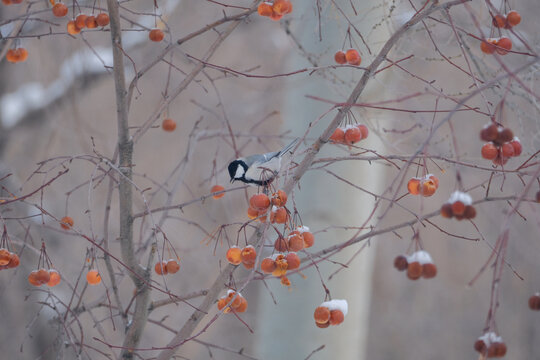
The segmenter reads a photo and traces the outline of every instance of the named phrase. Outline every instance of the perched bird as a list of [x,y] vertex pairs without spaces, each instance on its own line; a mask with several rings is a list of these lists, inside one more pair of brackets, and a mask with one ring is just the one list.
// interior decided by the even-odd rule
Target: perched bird
[[297,138],[280,151],[253,155],[237,159],[233,161],[228,165],[228,169],[231,179],[231,183],[238,180],[248,184],[252,184],[260,186],[267,185],[272,182],[280,170],[281,166],[281,157],[295,146],[299,139]]

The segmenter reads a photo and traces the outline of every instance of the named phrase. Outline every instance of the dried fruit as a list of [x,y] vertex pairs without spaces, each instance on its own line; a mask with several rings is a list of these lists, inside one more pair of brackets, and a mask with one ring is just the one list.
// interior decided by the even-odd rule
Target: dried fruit
[[68,216],[64,216],[61,220],[61,221],[60,225],[62,229],[67,230],[71,229],[72,228],[74,224],[74,220],[70,217]]
[[359,52],[355,49],[350,49],[346,51],[346,58],[347,62],[351,65],[355,65],[357,66],[361,64],[361,58]]
[[101,13],[96,16],[96,21],[99,26],[103,27],[108,25],[110,21],[109,15],[106,13]]
[[406,270],[408,266],[408,262],[406,257],[402,255],[398,255],[394,260],[394,266],[397,270],[401,271],[405,271]]
[[337,51],[334,56],[334,59],[337,64],[346,64],[347,62],[346,56],[345,52],[341,51]]
[[180,267],[180,264],[178,260],[174,259],[169,259],[166,263],[166,267],[167,273],[174,274],[179,271]]
[[163,120],[162,125],[162,129],[167,132],[171,132],[175,130],[176,128],[176,123],[173,119],[169,118],[167,118]]
[[239,265],[242,261],[242,254],[241,256],[242,251],[239,247],[233,246],[227,251],[226,256],[228,262],[233,265]]
[[506,23],[511,27],[518,25],[521,21],[521,15],[516,11],[514,10],[512,10],[506,14]]
[[258,211],[262,211],[267,209],[270,205],[270,200],[266,194],[261,193],[253,195],[250,199],[250,206]]
[[68,8],[65,4],[61,3],[56,3],[52,8],[52,12],[55,17],[62,17],[66,16],[68,12]]
[[150,30],[149,35],[149,39],[154,42],[161,42],[164,38],[164,32],[160,29],[155,28],[155,29]]

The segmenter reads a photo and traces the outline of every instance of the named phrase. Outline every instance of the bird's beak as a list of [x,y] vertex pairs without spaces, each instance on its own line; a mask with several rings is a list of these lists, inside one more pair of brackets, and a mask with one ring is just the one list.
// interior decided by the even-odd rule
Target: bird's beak
[[233,183],[236,179],[235,178],[231,178],[230,183]]

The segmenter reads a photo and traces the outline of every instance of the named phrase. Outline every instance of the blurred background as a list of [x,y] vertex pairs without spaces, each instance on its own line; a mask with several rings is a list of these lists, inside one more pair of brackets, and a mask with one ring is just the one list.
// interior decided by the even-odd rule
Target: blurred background
[[[373,76],[358,102],[391,108],[356,107],[353,118],[369,127],[369,137],[354,147],[327,144],[317,159],[347,158],[343,161],[316,163],[289,196],[304,222],[316,235],[311,254],[369,232],[408,222],[412,223],[348,247],[326,261],[290,277],[291,287],[282,286],[277,278],[251,281],[242,293],[250,305],[240,320],[231,314],[223,314],[196,339],[177,349],[178,359],[478,359],[472,344],[484,331],[493,279],[491,265],[469,286],[489,258],[515,200],[485,201],[476,206],[478,214],[473,223],[434,217],[422,224],[414,223],[415,216],[436,211],[459,186],[456,175],[475,201],[489,197],[520,197],[538,165],[515,172],[491,172],[491,162],[481,158],[479,131],[493,113],[499,122],[512,129],[523,145],[523,155],[509,161],[506,168],[513,170],[539,150],[537,63],[519,74],[520,81],[504,79],[466,102],[480,111],[459,111],[435,132],[425,149],[427,169],[441,180],[439,188],[433,197],[405,196],[407,179],[422,173],[423,160],[406,163],[459,100],[473,92],[476,84],[467,72],[473,71],[480,86],[505,73],[499,61],[512,70],[532,60],[540,42],[537,1],[525,0],[508,3],[491,2],[499,10],[517,9],[524,18],[509,36],[520,53],[497,57],[480,53],[478,36],[495,36],[486,2],[471,2],[437,14],[412,28],[398,41],[387,59],[402,62]],[[213,22],[243,10],[212,1],[159,1],[157,10],[149,0],[122,1],[127,80],[157,58],[168,45],[173,48],[135,84],[129,119],[133,133],[149,120],[154,124],[134,145],[134,181],[137,186],[134,199],[134,213],[153,208],[187,202],[208,194],[216,183],[232,189],[225,166],[235,157],[276,150],[297,136],[305,139],[291,161],[301,161],[305,150],[327,126],[337,111],[316,97],[335,102],[344,102],[364,72],[358,67],[331,67],[335,51],[354,47],[362,54],[362,66],[368,66],[390,36],[415,13],[409,1],[293,1],[294,10],[278,23],[252,13],[220,45],[209,62],[245,74],[241,75],[208,67],[156,117],[155,112],[202,59],[227,23],[174,47],[175,41]],[[73,216],[76,230],[99,241],[108,236],[112,253],[119,256],[117,193],[112,194],[110,221],[105,225],[109,183],[96,158],[112,159],[117,140],[116,111],[109,30],[89,30],[73,37],[65,33],[66,18],[54,19],[43,2],[0,7],[0,30],[4,47],[22,20],[21,36],[8,45],[28,48],[29,60],[18,65],[0,61],[0,194],[3,199],[26,194],[43,187],[35,196],[0,208],[15,248],[21,256],[21,267],[0,272],[0,348],[5,359],[114,359],[119,353],[98,340],[120,346],[124,336],[123,324],[112,309],[109,276],[99,286],[87,287],[84,280],[90,243],[73,232],[62,230],[51,216],[41,216],[37,205],[56,217]],[[181,258],[181,271],[173,276],[152,278],[162,287],[183,296],[209,288],[224,265],[228,245],[246,243],[239,227],[246,221],[247,199],[256,189],[229,191],[222,199],[198,201],[182,208],[137,218],[134,225],[137,253],[143,265],[147,261],[153,223],[159,224]],[[527,298],[540,289],[538,231],[540,220],[537,203],[523,202],[511,219],[505,268],[501,280],[495,329],[508,345],[508,359],[540,359],[540,314],[528,310]],[[180,302],[152,310],[140,348],[163,347],[193,312],[190,306]],[[412,252],[411,240],[416,230],[439,270],[435,279],[412,281],[392,267],[395,256]],[[312,311],[325,299],[325,285],[334,299],[348,299],[349,311],[343,324],[325,329],[315,327]],[[41,241],[64,280],[55,288],[33,288],[26,280],[29,272],[37,268]],[[113,265],[124,307],[130,302],[134,288],[123,267]],[[146,31],[154,26],[165,30],[166,36],[162,43],[149,42]],[[107,5],[82,0],[79,11],[89,13]],[[159,125],[166,116],[176,121],[176,131],[164,132]],[[234,284],[243,284],[250,272],[240,267],[234,274]],[[317,70],[267,78],[251,76],[287,74],[307,67]],[[268,237],[263,256],[271,255],[274,237]],[[62,169],[70,171],[50,185],[44,185]],[[253,2],[239,0],[225,4],[248,8]],[[220,239],[213,236],[222,224],[230,224]],[[524,198],[533,199],[539,186],[534,183]],[[97,252],[99,271],[106,274],[101,252]],[[144,359],[157,356],[156,350],[138,353]],[[163,293],[152,292],[152,301],[168,299]],[[199,330],[218,312],[215,306]],[[199,296],[189,300],[195,307],[203,298]],[[66,308],[81,310],[65,317]],[[449,22],[457,29],[460,45]],[[424,3],[412,1],[418,10]],[[495,109],[504,98],[504,108]]]

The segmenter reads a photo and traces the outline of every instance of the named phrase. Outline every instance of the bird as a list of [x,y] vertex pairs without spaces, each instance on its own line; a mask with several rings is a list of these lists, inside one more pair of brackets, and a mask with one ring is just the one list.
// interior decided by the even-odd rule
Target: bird
[[279,151],[253,155],[236,159],[230,162],[228,166],[228,171],[231,178],[230,182],[241,181],[247,184],[261,186],[266,186],[272,182],[279,172],[281,167],[281,157],[295,146],[299,139],[298,137],[296,139]]

